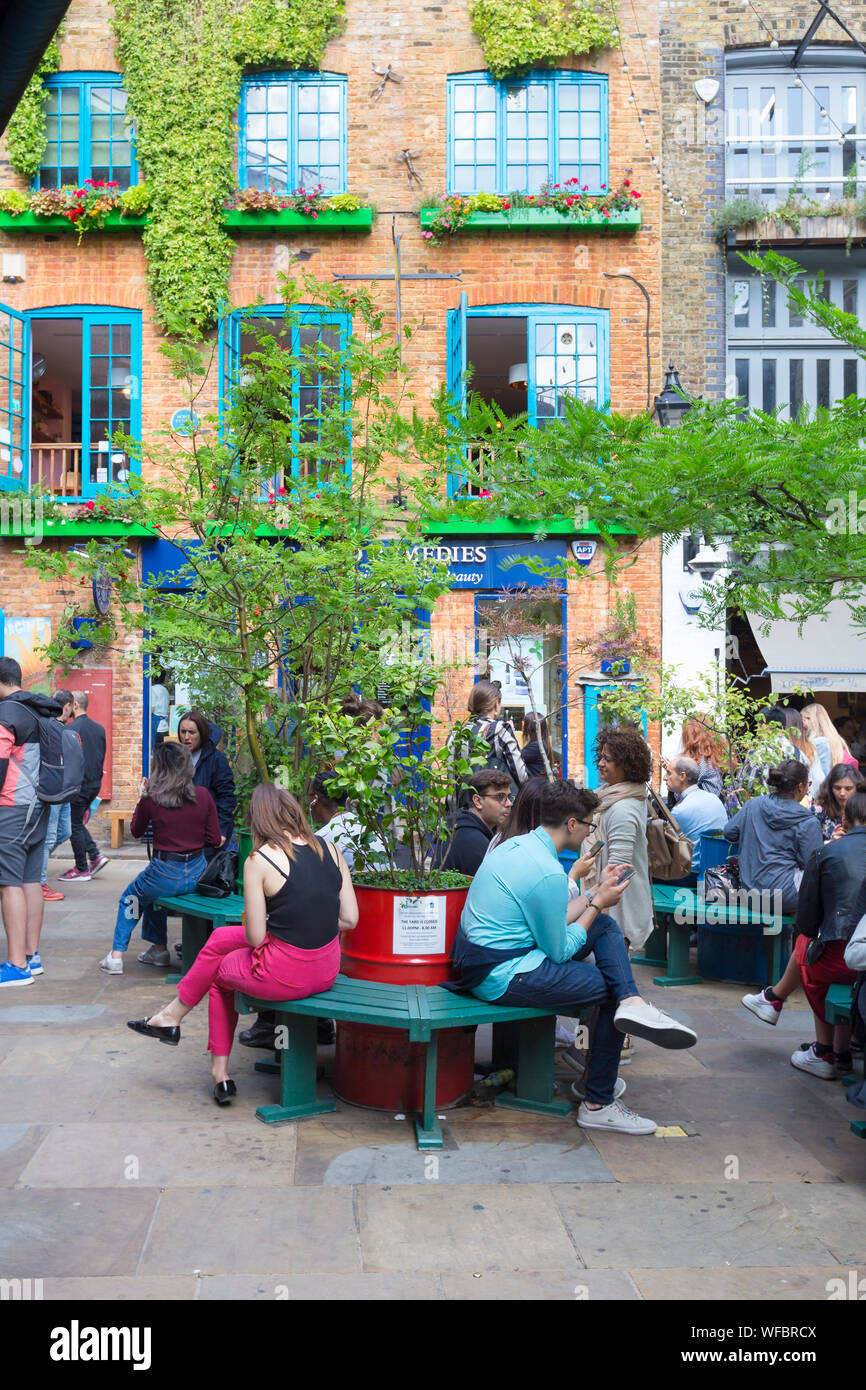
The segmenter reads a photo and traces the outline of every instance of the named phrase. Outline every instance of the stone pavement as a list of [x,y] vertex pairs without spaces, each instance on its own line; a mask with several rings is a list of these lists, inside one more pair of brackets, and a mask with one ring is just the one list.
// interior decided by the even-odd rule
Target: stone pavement
[[[96,966],[110,945],[117,896],[137,868],[126,856],[88,884],[68,885],[66,901],[47,905],[42,954],[46,973],[28,988],[0,992],[0,1277],[43,1279],[44,1298],[125,1299],[680,1299],[825,1300],[827,1280],[866,1273],[866,1144],[848,1130],[854,1112],[839,1085],[797,1073],[788,1062],[793,1048],[813,1035],[804,998],[798,994],[774,1031],[739,1006],[742,987],[709,983],[667,991],[652,987],[650,969],[636,969],[646,995],[694,1025],[701,1039],[693,1050],[669,1054],[639,1041],[633,1062],[623,1069],[627,1103],[687,1136],[667,1139],[585,1134],[572,1123],[476,1105],[447,1112],[446,1147],[435,1165],[415,1150],[411,1119],[349,1107],[297,1125],[266,1127],[254,1118],[255,1105],[276,1100],[276,1080],[252,1071],[262,1053],[237,1046],[233,1069],[240,1097],[222,1110],[211,1101],[204,1005],[189,1018],[176,1050],[133,1035],[124,1025],[170,997],[160,971],[138,964],[135,934],[123,977],[109,977]],[[483,1060],[490,1041],[481,1029],[477,1054]],[[334,1049],[319,1052],[329,1071]],[[52,860],[49,882],[64,865]]]

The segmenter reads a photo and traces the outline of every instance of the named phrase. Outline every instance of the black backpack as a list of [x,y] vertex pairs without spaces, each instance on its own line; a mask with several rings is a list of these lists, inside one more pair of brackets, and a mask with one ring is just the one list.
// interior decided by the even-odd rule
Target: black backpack
[[20,759],[13,758],[21,772],[35,787],[37,799],[46,804],[60,804],[70,802],[80,791],[84,776],[84,755],[79,735],[53,717],[40,715],[31,709],[31,713],[37,725],[39,737],[40,766],[38,782],[34,783]]

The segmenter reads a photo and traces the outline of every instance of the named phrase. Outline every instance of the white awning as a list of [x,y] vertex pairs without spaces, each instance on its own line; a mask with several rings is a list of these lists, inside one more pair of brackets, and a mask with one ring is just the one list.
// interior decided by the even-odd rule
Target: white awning
[[747,613],[756,641],[763,655],[773,691],[786,692],[797,686],[814,691],[866,692],[866,631],[852,627],[848,603],[832,599],[826,610],[826,616],[809,618],[800,628],[796,622],[774,620],[766,634],[761,629],[761,616]]

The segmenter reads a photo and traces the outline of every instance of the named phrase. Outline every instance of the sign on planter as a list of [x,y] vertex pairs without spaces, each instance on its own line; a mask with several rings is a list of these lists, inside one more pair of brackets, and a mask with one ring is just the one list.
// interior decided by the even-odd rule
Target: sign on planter
[[392,950],[394,955],[431,955],[444,954],[446,947],[446,900],[444,896],[407,897],[394,898],[393,909],[393,929]]

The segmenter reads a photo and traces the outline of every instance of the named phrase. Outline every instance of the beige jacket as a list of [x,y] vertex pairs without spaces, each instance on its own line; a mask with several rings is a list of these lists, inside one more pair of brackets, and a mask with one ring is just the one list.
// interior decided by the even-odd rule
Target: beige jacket
[[635,871],[618,905],[605,909],[617,922],[631,947],[636,949],[642,947],[653,929],[652,891],[649,874],[646,829],[647,816],[645,787],[637,784],[621,784],[607,789],[601,788],[602,807],[596,816],[592,842],[600,838],[604,846],[596,861],[599,876],[608,863],[631,864]]

